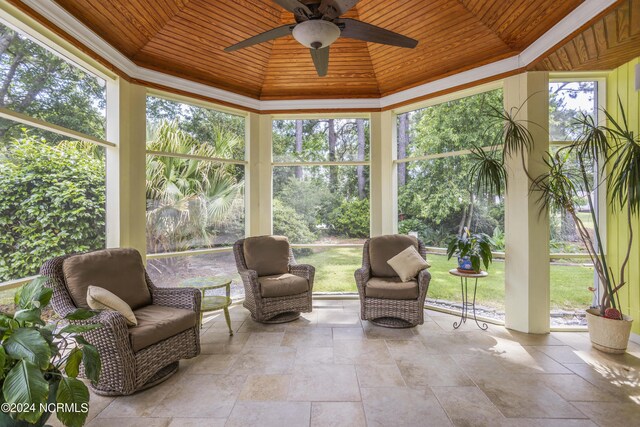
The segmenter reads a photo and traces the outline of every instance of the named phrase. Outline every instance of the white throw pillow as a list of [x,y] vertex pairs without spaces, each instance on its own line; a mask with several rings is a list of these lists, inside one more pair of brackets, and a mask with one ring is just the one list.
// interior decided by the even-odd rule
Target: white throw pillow
[[134,314],[129,305],[115,294],[103,288],[95,286],[89,286],[87,292],[87,302],[90,308],[97,310],[108,310],[117,311],[125,317],[126,321],[129,326],[136,326],[138,323]]
[[410,246],[386,262],[388,263],[398,275],[403,282],[407,282],[414,279],[420,271],[431,266],[422,258],[422,257],[418,251],[416,250],[414,246]]

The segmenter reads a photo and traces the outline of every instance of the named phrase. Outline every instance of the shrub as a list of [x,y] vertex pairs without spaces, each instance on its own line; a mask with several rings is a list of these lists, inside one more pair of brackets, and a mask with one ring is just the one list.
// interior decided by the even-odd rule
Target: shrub
[[95,146],[67,142],[52,146],[25,133],[23,137],[15,140],[0,150],[0,282],[35,274],[44,260],[55,256],[105,247],[105,176],[104,161],[94,153]]
[[370,231],[370,206],[369,199],[358,199],[350,201],[344,201],[328,215],[329,224],[331,228],[331,233],[338,236],[342,236],[354,238],[365,238],[369,237]]
[[273,204],[273,228],[274,234],[287,236],[289,241],[297,243],[312,243],[315,239],[315,235],[312,233],[303,217],[299,214],[290,206],[283,204],[283,202],[277,199],[274,199]]

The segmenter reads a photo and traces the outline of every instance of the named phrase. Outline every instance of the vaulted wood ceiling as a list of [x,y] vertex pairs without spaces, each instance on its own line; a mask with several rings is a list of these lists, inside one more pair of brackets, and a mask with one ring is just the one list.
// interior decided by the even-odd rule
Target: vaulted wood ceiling
[[332,46],[328,77],[317,77],[308,50],[289,37],[226,54],[222,48],[282,24],[294,22],[292,15],[268,0],[56,0],[59,4],[138,65],[259,99],[332,98],[340,97],[361,98],[376,98],[498,60],[518,54],[584,1],[581,0],[362,0],[346,15],[420,40],[418,48],[411,50],[341,38]]
[[592,24],[556,50],[529,68],[533,70],[558,71],[568,71],[577,70],[582,71],[609,70],[640,56],[640,0],[625,0],[616,8]]

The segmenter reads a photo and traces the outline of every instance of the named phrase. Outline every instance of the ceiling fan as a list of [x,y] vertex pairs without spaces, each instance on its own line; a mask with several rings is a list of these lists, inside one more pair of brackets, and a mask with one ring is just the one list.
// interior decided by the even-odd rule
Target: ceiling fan
[[299,43],[309,48],[318,76],[322,77],[327,75],[329,60],[329,46],[340,37],[355,39],[370,42],[408,48],[416,48],[418,41],[408,37],[358,20],[339,17],[355,6],[360,0],[272,0],[277,4],[294,14],[296,23],[289,24],[267,31],[225,48],[226,53],[275,39],[291,34]]

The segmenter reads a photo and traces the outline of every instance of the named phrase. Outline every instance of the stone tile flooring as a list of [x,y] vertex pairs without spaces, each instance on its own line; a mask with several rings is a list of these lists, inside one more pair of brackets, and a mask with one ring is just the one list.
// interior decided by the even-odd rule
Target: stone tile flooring
[[586,333],[561,332],[543,336],[518,333],[493,325],[484,333],[471,322],[459,330],[453,330],[454,316],[432,311],[425,311],[425,324],[416,328],[397,330],[380,328],[359,319],[359,301],[315,300],[314,311],[291,324],[263,325],[250,320],[247,311],[240,306],[233,307],[231,316],[235,335],[229,338],[223,316],[215,313],[206,317],[202,333],[202,354],[194,359],[183,361],[179,372],[163,384],[132,396],[115,398],[92,396],[89,426],[145,427],[232,426],[443,426],[625,426],[640,425],[640,346],[631,342],[628,354],[617,356],[606,355],[592,349]]

